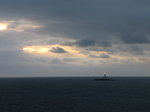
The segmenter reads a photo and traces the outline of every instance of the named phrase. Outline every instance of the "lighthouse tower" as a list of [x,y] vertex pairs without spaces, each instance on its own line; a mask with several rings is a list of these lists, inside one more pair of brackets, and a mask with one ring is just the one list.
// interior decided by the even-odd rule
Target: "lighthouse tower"
[[104,79],[106,79],[106,77],[107,73],[105,71],[104,73]]

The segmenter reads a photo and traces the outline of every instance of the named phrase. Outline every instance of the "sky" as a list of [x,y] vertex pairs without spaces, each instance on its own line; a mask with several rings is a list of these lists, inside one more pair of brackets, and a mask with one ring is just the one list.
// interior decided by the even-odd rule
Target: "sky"
[[107,72],[109,76],[150,76],[150,21],[150,0],[0,0],[0,77],[36,77],[55,76],[53,77],[62,76],[101,76],[105,72]]

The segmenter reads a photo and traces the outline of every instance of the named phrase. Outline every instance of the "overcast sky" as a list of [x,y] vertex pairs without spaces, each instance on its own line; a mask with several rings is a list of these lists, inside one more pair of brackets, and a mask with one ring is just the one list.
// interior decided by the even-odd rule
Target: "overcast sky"
[[150,0],[0,0],[0,77],[13,77],[20,76],[18,77],[41,76],[101,76],[105,71],[111,76],[150,76]]

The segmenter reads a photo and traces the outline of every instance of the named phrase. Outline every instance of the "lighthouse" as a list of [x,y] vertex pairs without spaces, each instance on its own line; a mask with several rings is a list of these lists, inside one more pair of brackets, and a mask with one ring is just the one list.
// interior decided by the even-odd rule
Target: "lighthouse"
[[104,79],[106,79],[106,77],[107,73],[105,71],[104,73]]

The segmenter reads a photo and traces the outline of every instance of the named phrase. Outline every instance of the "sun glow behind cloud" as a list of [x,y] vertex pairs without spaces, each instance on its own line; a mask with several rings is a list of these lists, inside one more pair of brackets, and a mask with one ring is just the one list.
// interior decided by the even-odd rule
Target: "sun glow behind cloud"
[[47,47],[33,46],[26,46],[28,47],[24,47],[23,50],[24,51],[29,53],[33,53],[38,54],[48,53],[49,48]]
[[[67,58],[70,60],[71,59],[77,59],[77,61],[76,62],[72,61],[72,64],[85,65],[90,64],[95,65],[108,64],[112,64],[119,63],[117,64],[132,63],[143,63],[143,62],[139,57],[133,56],[126,56],[115,54],[115,55],[110,53],[106,51],[86,51],[83,49],[77,47],[71,46],[67,46],[56,44],[54,45],[45,45],[27,46],[23,47],[23,52],[31,55],[41,57],[39,58],[59,59],[63,60]],[[54,48],[60,48],[64,50],[66,52],[52,52],[53,47]]]
[[5,30],[7,29],[8,25],[7,23],[0,23],[0,31]]
[[25,20],[19,19],[21,20],[8,20],[0,21],[0,31],[5,31],[3,30],[7,31],[22,32],[27,30],[31,30],[36,29],[41,27],[43,26],[36,24],[38,23],[32,22],[34,21]]
[[[39,46],[41,45],[37,46],[27,46],[23,47],[23,51],[26,53],[28,53],[41,56],[50,57],[61,57],[59,56],[64,57],[68,56],[71,57],[85,57],[84,55],[80,53],[80,52],[76,47],[72,47],[66,46],[56,44],[54,45],[47,45],[43,46],[45,45],[41,46],[43,45]],[[51,52],[53,48],[57,48],[58,47],[63,49],[67,52],[65,53],[59,53]]]

